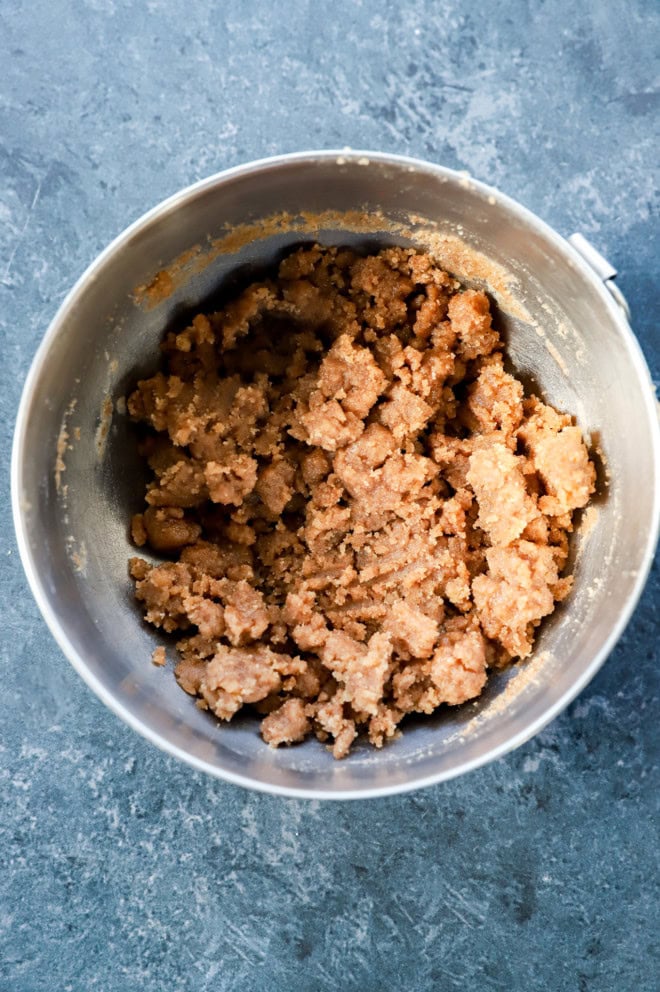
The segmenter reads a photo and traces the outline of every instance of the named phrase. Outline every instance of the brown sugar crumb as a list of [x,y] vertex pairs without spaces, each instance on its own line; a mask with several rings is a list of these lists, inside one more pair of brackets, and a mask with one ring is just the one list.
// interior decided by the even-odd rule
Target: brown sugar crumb
[[514,455],[503,441],[488,439],[486,444],[475,449],[470,458],[470,466],[466,479],[474,492],[479,509],[476,523],[486,533],[492,545],[507,545],[520,536],[530,522],[540,514],[535,501],[528,493],[524,473],[525,459]]
[[[411,248],[389,248],[371,255],[317,245],[295,251],[282,261],[274,278],[254,283],[215,313],[197,315],[187,329],[165,336],[163,370],[139,383],[127,402],[130,415],[144,428],[139,447],[153,473],[142,510],[131,518],[132,543],[165,557],[158,566],[132,557],[129,570],[147,622],[167,632],[178,631],[176,679],[201,707],[227,721],[245,706],[261,717],[261,736],[272,747],[293,744],[313,734],[342,759],[360,733],[376,747],[397,736],[405,714],[461,704],[480,695],[491,669],[530,654],[538,625],[570,591],[572,577],[560,574],[566,562],[573,512],[587,504],[596,476],[580,431],[570,418],[529,395],[503,365],[503,342],[494,327],[487,294],[462,287],[428,255]],[[165,664],[164,647],[153,652],[153,664]]]
[[156,647],[152,653],[151,659],[153,664],[158,667],[163,667],[166,663],[166,652],[164,646]]
[[289,744],[303,740],[311,730],[311,723],[306,714],[306,706],[302,699],[294,697],[287,700],[262,720],[261,731],[264,741],[273,747],[277,747],[283,744]]

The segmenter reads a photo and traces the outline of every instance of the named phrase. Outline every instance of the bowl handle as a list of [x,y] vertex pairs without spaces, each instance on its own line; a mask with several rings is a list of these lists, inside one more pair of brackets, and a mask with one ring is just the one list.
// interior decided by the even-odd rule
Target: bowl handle
[[606,287],[622,311],[626,319],[630,324],[630,310],[627,300],[614,281],[617,275],[617,271],[593,245],[580,233],[574,233],[567,239],[570,243],[596,274],[604,283]]

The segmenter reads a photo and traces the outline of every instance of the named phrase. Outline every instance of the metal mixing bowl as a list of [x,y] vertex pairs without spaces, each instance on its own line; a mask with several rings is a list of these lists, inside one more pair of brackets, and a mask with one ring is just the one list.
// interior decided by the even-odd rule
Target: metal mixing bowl
[[[195,767],[236,783],[270,792],[309,797],[364,797],[398,792],[456,776],[498,756],[528,739],[562,710],[591,679],[625,628],[643,587],[657,540],[660,456],[655,401],[649,373],[622,306],[605,282],[614,273],[598,255],[591,257],[597,271],[570,244],[516,202],[462,174],[411,159],[367,153],[317,152],[265,160],[224,172],[176,194],[127,229],[87,270],[60,308],[38,352],[26,382],[16,427],[12,472],[13,507],[21,557],[35,598],[62,651],[103,702],[146,738]],[[522,377],[558,408],[574,413],[591,440],[600,468],[600,491],[574,546],[575,586],[570,597],[543,626],[533,660],[493,676],[478,703],[405,723],[403,736],[379,752],[359,744],[347,760],[337,763],[316,740],[276,752],[263,745],[253,718],[222,725],[197,709],[168,672],[154,667],[148,659],[160,636],[142,622],[127,574],[129,516],[142,505],[145,477],[121,400],[139,373],[154,371],[164,327],[211,296],[238,270],[242,276],[277,260],[286,248],[302,241],[372,245],[417,239],[418,216],[484,253],[512,275],[515,295],[532,321],[500,311],[511,360]],[[241,227],[227,240],[226,231],[283,211],[299,218],[259,228]],[[364,231],[349,212],[359,209],[384,218]],[[220,249],[208,242],[223,235]],[[153,277],[168,265],[168,276]]]

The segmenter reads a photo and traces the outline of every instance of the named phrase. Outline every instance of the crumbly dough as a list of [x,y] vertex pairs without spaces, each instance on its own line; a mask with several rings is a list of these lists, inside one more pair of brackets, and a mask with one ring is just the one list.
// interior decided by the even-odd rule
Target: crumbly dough
[[347,249],[314,247],[297,250],[282,261],[276,278],[254,283],[218,312],[198,315],[186,330],[165,336],[163,372],[139,382],[127,405],[134,420],[146,426],[140,447],[153,473],[144,510],[132,518],[132,541],[168,558],[156,567],[134,557],[129,566],[146,621],[168,632],[179,632],[177,678],[182,688],[224,721],[247,705],[263,716],[262,735],[269,745],[291,744],[313,733],[341,759],[361,731],[379,748],[409,712],[430,713],[443,704],[459,705],[480,695],[489,670],[530,654],[537,626],[569,592],[572,578],[560,574],[566,562],[573,511],[587,504],[596,475],[578,426],[534,396],[525,398],[522,385],[503,366],[503,342],[492,324],[488,296],[463,287],[422,251],[393,247],[365,257]]

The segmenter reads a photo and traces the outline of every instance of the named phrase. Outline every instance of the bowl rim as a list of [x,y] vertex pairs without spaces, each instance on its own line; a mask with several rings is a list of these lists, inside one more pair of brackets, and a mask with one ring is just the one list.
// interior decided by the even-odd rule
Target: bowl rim
[[[62,652],[93,692],[121,720],[161,750],[192,767],[229,783],[260,792],[293,798],[342,800],[375,798],[404,793],[455,778],[505,755],[537,734],[571,703],[598,671],[621,636],[641,597],[653,560],[660,527],[660,435],[655,392],[643,351],[628,321],[603,282],[572,245],[533,212],[505,194],[467,173],[410,156],[344,148],[303,151],[261,158],[217,172],[170,195],[130,224],[88,265],[59,306],[35,354],[25,380],[16,418],[11,458],[11,497],[13,518],[20,559],[37,606]],[[23,508],[22,475],[28,414],[36,384],[53,342],[66,323],[81,291],[102,273],[103,267],[141,231],[213,188],[232,179],[296,163],[330,162],[334,159],[339,164],[355,163],[365,167],[373,162],[428,174],[454,182],[469,182],[472,189],[501,206],[520,221],[535,228],[567,256],[600,297],[618,327],[640,382],[651,428],[654,475],[653,519],[633,586],[603,644],[563,695],[526,727],[477,756],[446,769],[417,777],[413,774],[403,782],[335,790],[273,784],[221,768],[182,749],[135,717],[89,670],[84,659],[68,639],[32,559]]]

